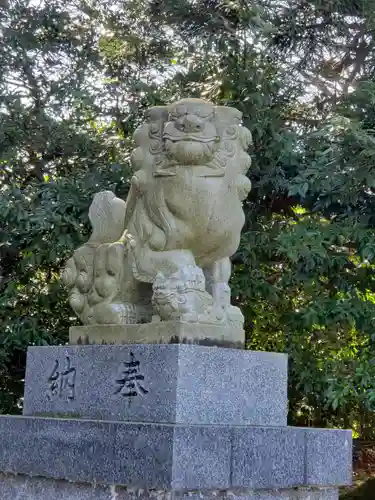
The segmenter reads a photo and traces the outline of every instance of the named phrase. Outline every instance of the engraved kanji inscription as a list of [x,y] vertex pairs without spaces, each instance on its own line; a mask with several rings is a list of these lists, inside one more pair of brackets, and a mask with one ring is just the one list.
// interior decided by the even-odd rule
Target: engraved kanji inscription
[[75,400],[75,390],[76,368],[72,367],[70,357],[66,355],[65,361],[65,365],[61,371],[60,366],[59,360],[55,360],[55,364],[50,376],[48,378],[49,388],[47,394],[48,399],[50,400],[58,398],[60,399]]
[[144,376],[140,370],[140,361],[136,359],[136,358],[133,352],[130,352],[130,361],[122,363],[120,371],[118,376],[116,380],[116,385],[115,394],[120,394],[125,397],[131,398],[140,395],[144,395],[149,392],[144,386]]

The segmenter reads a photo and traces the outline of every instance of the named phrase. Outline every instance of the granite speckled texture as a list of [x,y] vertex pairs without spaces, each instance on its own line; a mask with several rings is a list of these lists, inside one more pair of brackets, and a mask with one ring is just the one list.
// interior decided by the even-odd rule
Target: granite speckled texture
[[[51,419],[1,416],[0,421],[0,471],[76,481],[109,484],[120,484],[139,488],[191,490],[240,488],[263,489],[315,486],[315,479],[305,472],[315,470],[321,458],[320,452],[316,457],[309,443],[310,429],[281,427],[267,428],[255,427],[164,425],[117,422],[96,422],[91,420]],[[333,463],[326,462],[326,475],[320,483],[332,487],[351,483],[351,457],[346,455],[339,470]],[[350,431],[325,431],[322,439],[327,449],[331,449],[341,438],[350,441]]]
[[0,471],[55,478],[60,478],[73,481],[91,481],[106,482],[113,477],[113,466],[115,433],[116,429],[103,422],[85,421],[83,425],[78,425],[76,420],[22,418],[14,417],[0,417]]
[[103,486],[83,483],[79,484],[65,481],[55,481],[43,478],[18,475],[17,476],[0,474],[0,499],[5,500],[124,500],[338,500],[338,494],[337,489],[325,489],[321,488],[273,491],[232,490],[228,492],[207,490],[196,492],[183,492],[163,490],[146,490],[128,489],[114,485]]
[[173,450],[174,454],[173,459],[173,489],[211,489],[209,488],[224,489],[230,487],[230,482],[232,463],[231,465],[232,440],[231,429],[227,427],[218,428],[213,426],[200,427],[196,426],[191,426],[187,427],[176,427],[174,437]]
[[71,345],[90,344],[142,344],[146,343],[151,344],[172,344],[177,343],[238,348],[243,348],[245,343],[245,334],[243,329],[236,329],[223,326],[195,323],[187,323],[179,321],[164,321],[151,323],[130,325],[87,325],[71,327],[69,331],[69,341]]
[[351,475],[352,471],[352,438],[351,433],[341,430],[336,430],[333,435],[329,429],[308,429],[306,432],[306,455],[312,459],[307,461],[306,466],[306,479],[308,483],[316,486],[330,484],[330,480],[332,476],[336,477],[338,481],[343,481],[343,485]]
[[[25,382],[24,415],[35,416],[59,416],[140,422],[169,423],[246,425],[286,425],[287,411],[287,357],[282,354],[180,344],[136,344],[123,346],[101,345],[34,347],[29,347]],[[68,369],[76,371],[63,376]]]
[[237,487],[247,487],[256,489],[289,487],[304,484],[304,459],[305,433],[296,428],[286,428],[281,431],[277,428],[240,428],[234,429],[233,450],[233,469],[232,486]]
[[108,424],[114,429],[113,454],[112,462],[113,468],[109,479],[106,483],[121,484],[129,484],[141,487],[158,488],[163,488],[170,487],[173,482],[174,450],[173,452],[174,436],[174,428],[169,425],[160,426],[156,425],[131,424],[125,425]]

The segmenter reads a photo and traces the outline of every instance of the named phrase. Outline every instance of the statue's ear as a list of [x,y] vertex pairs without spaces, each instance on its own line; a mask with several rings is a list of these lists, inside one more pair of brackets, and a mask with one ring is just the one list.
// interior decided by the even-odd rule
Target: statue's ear
[[217,106],[214,108],[215,114],[215,123],[217,127],[220,137],[224,131],[230,126],[236,125],[240,125],[242,121],[242,112],[241,112],[235,108],[221,106]]
[[240,126],[240,138],[241,144],[244,150],[246,151],[253,142],[251,133],[246,127],[242,126],[241,128]]
[[164,122],[168,121],[168,107],[166,106],[156,106],[151,108],[150,108],[146,111],[145,116],[147,122],[151,122],[160,121]]

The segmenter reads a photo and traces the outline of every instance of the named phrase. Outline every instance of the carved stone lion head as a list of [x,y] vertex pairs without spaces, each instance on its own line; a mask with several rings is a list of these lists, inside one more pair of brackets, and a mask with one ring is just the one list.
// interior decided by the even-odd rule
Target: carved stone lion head
[[169,109],[168,120],[165,124],[163,134],[165,149],[169,157],[173,160],[184,165],[191,165],[204,164],[211,161],[218,148],[219,138],[216,126],[214,121],[215,113],[215,109],[213,105],[207,102],[196,99],[183,99],[173,104]]

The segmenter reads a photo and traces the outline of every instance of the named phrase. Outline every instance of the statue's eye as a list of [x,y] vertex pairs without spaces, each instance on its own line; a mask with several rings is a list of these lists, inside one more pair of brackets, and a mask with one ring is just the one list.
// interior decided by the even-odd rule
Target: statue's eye
[[182,116],[187,114],[188,113],[188,109],[184,106],[179,106],[175,109],[174,113],[178,116]]
[[213,114],[213,109],[209,106],[200,106],[195,110],[195,114],[201,118],[207,119],[208,118]]

